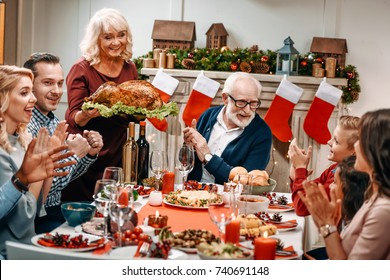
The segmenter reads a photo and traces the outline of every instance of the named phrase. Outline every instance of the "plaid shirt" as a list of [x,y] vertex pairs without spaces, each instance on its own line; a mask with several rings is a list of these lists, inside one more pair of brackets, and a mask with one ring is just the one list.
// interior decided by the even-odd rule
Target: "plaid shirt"
[[[61,204],[61,190],[65,188],[69,183],[71,181],[77,178],[87,171],[88,167],[94,162],[96,161],[97,157],[93,158],[87,155],[81,159],[75,155],[64,160],[66,161],[76,160],[77,164],[59,169],[59,170],[64,171],[69,171],[69,174],[67,176],[59,177],[54,177],[53,182],[45,203],[45,207],[57,206]],[[38,109],[34,108],[32,117],[28,125],[28,130],[35,138],[38,134],[40,128],[45,127],[48,129],[50,135],[54,135],[53,134],[56,128],[59,123],[59,119],[51,111],[47,116],[41,113]]]

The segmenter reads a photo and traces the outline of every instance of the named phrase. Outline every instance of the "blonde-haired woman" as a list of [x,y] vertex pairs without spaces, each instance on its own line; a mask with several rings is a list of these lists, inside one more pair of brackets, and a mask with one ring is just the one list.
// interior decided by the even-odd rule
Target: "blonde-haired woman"
[[132,120],[129,116],[116,116],[108,118],[102,118],[97,110],[80,110],[85,98],[91,95],[105,82],[114,82],[118,84],[130,80],[139,78],[135,64],[130,60],[132,56],[132,33],[124,16],[118,10],[105,8],[96,12],[90,20],[80,46],[83,56],[71,68],[66,79],[68,98],[68,107],[65,117],[69,125],[69,133],[82,133],[82,130],[91,130],[98,131],[103,137],[104,145],[96,162],[89,168],[87,172],[72,182],[62,192],[62,201],[81,201],[92,200],[93,191],[96,180],[101,179],[105,166],[122,166],[122,147],[126,140],[128,122]]
[[[31,140],[31,136],[27,131],[26,125],[30,120],[36,99],[32,92],[33,80],[33,75],[30,70],[13,66],[4,65],[0,67],[0,110],[2,117],[0,124],[0,187],[11,179],[16,184],[21,184],[14,177],[22,163],[27,147]],[[8,240],[20,241],[26,243],[30,243],[30,238],[35,235],[34,226],[34,221],[36,214],[40,209],[45,198],[51,186],[52,178],[30,184],[26,189],[12,210],[4,218],[0,220],[0,254],[5,256],[5,241]],[[66,126],[64,126],[60,137],[57,131],[58,140],[61,142],[65,135]]]

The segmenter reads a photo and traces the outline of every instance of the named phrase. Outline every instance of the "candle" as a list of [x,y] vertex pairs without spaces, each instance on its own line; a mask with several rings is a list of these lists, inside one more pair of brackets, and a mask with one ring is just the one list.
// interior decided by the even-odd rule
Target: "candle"
[[166,68],[166,53],[167,52],[163,51],[161,53],[160,51],[159,58],[159,68]]
[[239,243],[240,239],[240,221],[236,219],[235,219],[230,222],[230,223],[226,225],[225,230],[225,243],[229,243],[228,242],[235,244]]
[[169,53],[167,55],[167,68],[169,69],[173,69],[174,67],[175,56],[173,54]]
[[173,172],[169,171],[168,172],[167,171],[163,177],[162,182],[162,192],[163,194],[167,194],[174,191],[174,187],[175,175]]
[[153,55],[154,63],[155,67],[159,67],[159,60],[160,54],[162,51],[162,49],[157,48],[153,50]]
[[289,65],[290,61],[288,60],[283,60],[282,63],[282,71],[284,72],[288,72],[289,68]]
[[335,76],[336,63],[336,59],[333,57],[327,57],[326,60],[325,65],[326,77],[330,78],[334,78]]
[[161,216],[157,210],[155,215],[152,215],[154,214],[148,216],[148,225],[154,228],[155,228],[155,234],[158,235],[161,229],[162,228],[167,226],[168,216],[162,215]]
[[162,203],[163,198],[162,197],[162,193],[159,191],[152,191],[149,196],[149,204],[152,206],[160,206]]
[[255,245],[254,254],[254,259],[257,260],[274,260],[276,255],[276,240],[271,238],[261,237],[257,237],[254,241]]
[[154,59],[150,58],[144,58],[143,63],[143,67],[146,68],[154,68]]

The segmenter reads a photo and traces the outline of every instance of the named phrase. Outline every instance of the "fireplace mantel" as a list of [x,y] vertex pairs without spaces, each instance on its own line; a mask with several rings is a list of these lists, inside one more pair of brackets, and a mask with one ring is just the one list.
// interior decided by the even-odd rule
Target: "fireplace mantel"
[[[163,149],[169,151],[170,169],[174,168],[174,160],[177,146],[182,143],[182,137],[181,133],[184,126],[181,116],[182,112],[191,92],[193,84],[201,71],[196,70],[164,69],[164,72],[179,80],[179,84],[171,100],[177,103],[180,110],[179,117],[168,117],[169,127],[167,133],[162,133],[155,129],[149,124],[147,132],[151,145],[151,149]],[[313,154],[310,168],[314,171],[313,175],[318,175],[329,163],[326,159],[326,153],[321,150],[321,145],[317,143],[304,132],[302,128],[304,119],[315,95],[317,89],[323,78],[319,78],[304,76],[288,76],[287,79],[305,90],[295,108],[291,118],[291,125],[293,134],[297,141],[299,146],[305,148],[312,144],[313,148]],[[267,170],[278,183],[277,187],[274,191],[289,192],[289,185],[288,173],[289,163],[287,156],[288,143],[279,142],[274,136],[273,143],[273,149]],[[261,82],[263,89],[261,96],[261,106],[257,112],[260,116],[264,116],[270,106],[275,95],[276,90],[283,77],[279,75],[250,74]],[[222,104],[221,92],[223,87],[224,81],[232,72],[204,71],[204,75],[220,83],[220,88],[211,106],[217,106]],[[333,112],[328,124],[330,132],[334,130],[338,118],[341,112],[339,105]],[[328,78],[327,82],[337,87],[347,86],[347,79],[341,78]],[[152,82],[158,70],[157,68],[143,68],[140,73],[147,76]],[[180,179],[175,179],[178,184]]]

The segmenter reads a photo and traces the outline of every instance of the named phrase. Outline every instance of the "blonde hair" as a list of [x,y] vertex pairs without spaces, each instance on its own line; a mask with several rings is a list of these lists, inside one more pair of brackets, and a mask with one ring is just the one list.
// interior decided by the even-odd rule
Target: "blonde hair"
[[344,115],[339,118],[339,120],[338,124],[342,129],[352,131],[352,132],[351,136],[347,139],[348,147],[352,149],[355,143],[359,138],[359,128],[360,118],[355,116]]
[[80,44],[80,48],[83,54],[83,57],[92,65],[99,64],[101,60],[100,58],[99,37],[102,34],[108,32],[111,27],[117,32],[121,31],[126,30],[127,34],[127,42],[125,50],[121,53],[120,57],[126,61],[130,60],[132,57],[132,49],[133,45],[132,38],[132,34],[128,23],[123,15],[118,11],[114,9],[109,8],[105,8],[96,12],[90,21],[86,29],[85,35]]
[[[0,113],[3,117],[5,111],[8,109],[10,101],[9,100],[9,96],[12,90],[16,87],[19,82],[21,78],[26,76],[33,81],[33,75],[32,71],[28,69],[15,66],[4,65],[0,65]],[[6,124],[4,120],[0,122],[0,147],[4,149],[6,152],[11,153],[14,149],[10,143],[8,139],[8,134],[6,128]],[[27,130],[27,125],[22,123],[18,125],[16,132],[19,135],[18,140],[21,145],[26,149],[32,138],[30,133]]]

